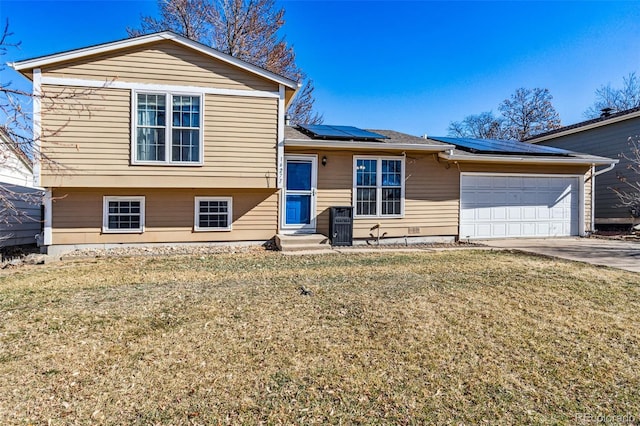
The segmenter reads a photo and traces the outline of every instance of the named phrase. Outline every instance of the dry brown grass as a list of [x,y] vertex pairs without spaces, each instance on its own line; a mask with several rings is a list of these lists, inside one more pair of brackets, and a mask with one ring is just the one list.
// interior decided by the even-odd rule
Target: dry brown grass
[[[266,252],[200,257],[91,259],[22,269],[0,276],[0,424],[225,424],[332,423],[417,424],[572,424],[581,421],[575,414],[640,417],[640,280],[637,274],[515,254],[481,251],[449,251],[445,252],[288,257]],[[298,294],[300,284],[314,291],[310,298]]]

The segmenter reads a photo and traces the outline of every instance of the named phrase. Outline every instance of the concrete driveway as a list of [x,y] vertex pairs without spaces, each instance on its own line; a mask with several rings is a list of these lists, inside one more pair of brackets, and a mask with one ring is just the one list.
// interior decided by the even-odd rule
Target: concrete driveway
[[500,239],[475,241],[490,247],[519,250],[525,252],[590,263],[596,265],[608,266],[634,272],[640,272],[640,242],[601,239],[595,238],[550,238],[546,239]]

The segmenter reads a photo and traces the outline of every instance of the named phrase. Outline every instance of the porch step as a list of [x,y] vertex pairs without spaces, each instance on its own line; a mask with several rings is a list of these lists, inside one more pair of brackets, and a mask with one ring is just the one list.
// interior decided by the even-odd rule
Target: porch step
[[314,250],[330,249],[329,240],[327,237],[321,234],[307,234],[289,235],[277,234],[275,238],[276,245],[280,251],[285,252],[305,251]]

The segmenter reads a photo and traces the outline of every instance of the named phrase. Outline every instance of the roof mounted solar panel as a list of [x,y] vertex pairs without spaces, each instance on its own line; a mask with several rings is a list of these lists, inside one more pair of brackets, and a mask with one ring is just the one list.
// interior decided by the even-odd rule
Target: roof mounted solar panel
[[515,141],[494,140],[466,138],[440,137],[430,137],[430,139],[452,144],[463,150],[474,153],[485,154],[522,155],[541,155],[564,156],[571,156],[574,152],[557,148]]
[[351,126],[323,125],[299,125],[299,128],[313,138],[322,139],[358,140],[367,141],[365,140],[388,139],[388,137],[380,134],[361,129]]

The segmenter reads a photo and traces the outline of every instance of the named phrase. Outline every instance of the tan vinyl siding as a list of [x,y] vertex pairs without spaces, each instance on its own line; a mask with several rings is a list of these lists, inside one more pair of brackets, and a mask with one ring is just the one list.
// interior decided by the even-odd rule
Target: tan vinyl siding
[[187,85],[229,89],[275,91],[279,90],[277,84],[229,64],[213,59],[194,50],[170,41],[159,41],[142,46],[137,46],[43,67],[42,75],[46,77],[55,77],[107,81],[135,82],[172,85]]
[[43,151],[51,161],[43,164],[42,185],[46,187],[203,187],[274,188],[276,179],[277,101],[272,98],[260,98],[216,95],[209,94],[204,97],[204,165],[131,165],[131,90],[97,88],[88,92],[81,88],[64,88],[48,85],[45,89],[48,94],[77,95],[59,105],[43,107]]
[[584,188],[585,204],[585,231],[591,232],[593,228],[592,217],[592,201],[593,193],[592,188],[593,170],[590,168],[588,172],[585,175],[585,184]]
[[[146,243],[169,242],[199,242],[268,240],[277,233],[277,193],[273,190],[171,190],[133,189],[129,190],[115,189],[88,189],[68,188],[54,190],[53,215],[53,245],[70,244]],[[126,196],[145,196],[145,232],[138,234],[102,234],[103,206],[103,196]],[[194,209],[196,196],[232,196],[233,222],[231,231],[216,231],[194,232]]]
[[[590,166],[586,165],[528,165],[510,164],[488,163],[459,163],[460,172],[475,172],[498,173],[519,173],[542,174],[555,174],[578,175],[583,175],[589,171]],[[453,164],[452,167],[458,167]]]
[[[381,223],[381,232],[387,232],[386,237],[458,235],[459,197],[459,173],[454,167],[446,168],[444,164],[437,163],[434,154],[422,153],[407,153],[405,164],[405,213],[403,218],[356,218],[354,222],[354,238],[368,238],[372,227],[378,223]],[[327,166],[318,166],[317,212],[318,216],[317,231],[328,235],[329,221],[329,207],[334,206],[352,206],[353,155],[371,155],[371,153],[346,151],[333,152],[320,150],[316,152],[287,149],[288,153],[317,153],[319,159],[327,155]],[[393,156],[395,154],[387,152],[383,155]]]

